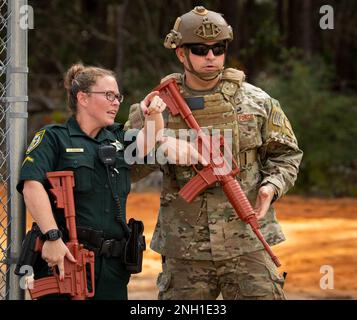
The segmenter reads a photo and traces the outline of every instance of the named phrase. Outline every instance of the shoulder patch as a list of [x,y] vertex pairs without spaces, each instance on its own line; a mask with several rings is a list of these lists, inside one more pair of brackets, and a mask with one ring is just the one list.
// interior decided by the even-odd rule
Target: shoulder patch
[[44,129],[36,133],[32,141],[28,147],[26,151],[26,154],[28,154],[32,151],[37,147],[39,146],[42,140],[45,133],[46,129]]
[[293,130],[289,121],[279,104],[276,100],[272,100],[272,107],[271,114],[270,118],[268,122],[268,127],[269,131],[276,132],[278,132],[282,134],[291,138],[295,139],[294,135]]
[[272,123],[276,126],[282,127],[281,126],[283,125],[284,117],[281,111],[276,108],[273,108],[272,113]]

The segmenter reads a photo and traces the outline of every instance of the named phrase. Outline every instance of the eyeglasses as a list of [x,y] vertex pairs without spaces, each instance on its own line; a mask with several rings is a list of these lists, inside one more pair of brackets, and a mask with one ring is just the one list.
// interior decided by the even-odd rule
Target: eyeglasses
[[107,100],[111,102],[113,102],[116,98],[120,104],[121,103],[122,103],[124,99],[124,95],[119,93],[117,94],[116,94],[112,91],[104,91],[98,92],[90,91],[86,91],[86,93],[100,94],[104,94]]
[[206,56],[208,53],[210,49],[212,49],[212,53],[216,56],[222,55],[222,54],[226,53],[227,48],[226,43],[217,43],[212,45],[200,44],[188,44],[186,45],[190,50],[192,54],[200,56]]

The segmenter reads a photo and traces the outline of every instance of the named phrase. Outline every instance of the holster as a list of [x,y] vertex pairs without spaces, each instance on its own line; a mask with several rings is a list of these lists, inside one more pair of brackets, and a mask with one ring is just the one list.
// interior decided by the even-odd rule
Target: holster
[[34,267],[35,264],[40,254],[40,251],[35,251],[36,239],[42,235],[40,229],[36,223],[33,223],[30,231],[28,231],[23,241],[20,255],[14,271],[15,275],[23,276],[28,273],[21,271],[21,266],[30,266]]
[[126,270],[133,274],[142,272],[143,253],[146,249],[145,237],[143,234],[144,229],[144,225],[142,221],[138,221],[132,218],[128,221],[128,225],[131,231],[130,236],[126,243],[124,253],[124,262],[126,266]]

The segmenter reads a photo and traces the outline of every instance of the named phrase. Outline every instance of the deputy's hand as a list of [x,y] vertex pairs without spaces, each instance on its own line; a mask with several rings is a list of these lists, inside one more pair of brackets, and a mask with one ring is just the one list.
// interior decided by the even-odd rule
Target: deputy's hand
[[159,93],[158,91],[154,91],[150,93],[141,101],[140,105],[142,110],[144,114],[149,115],[151,115],[161,113],[165,110],[166,106],[166,103],[159,97]]
[[256,216],[258,220],[263,218],[266,214],[268,210],[275,193],[275,188],[271,185],[268,184],[261,187],[260,188],[257,196],[255,208]]
[[45,241],[43,245],[42,252],[42,257],[47,263],[49,267],[53,267],[58,266],[60,280],[64,280],[64,259],[65,257],[70,261],[75,263],[76,261],[71,253],[68,248],[61,239],[58,239],[54,241]]

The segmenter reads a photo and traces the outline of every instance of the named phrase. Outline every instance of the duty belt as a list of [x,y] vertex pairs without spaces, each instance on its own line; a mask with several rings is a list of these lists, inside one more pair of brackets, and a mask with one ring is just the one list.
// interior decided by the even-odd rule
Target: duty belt
[[104,232],[99,230],[95,230],[90,228],[84,227],[77,227],[77,236],[79,240],[85,247],[94,252],[95,256],[104,256],[108,258],[113,257],[119,258],[123,258],[126,241],[125,238],[119,240],[114,238],[110,239],[106,238]]

